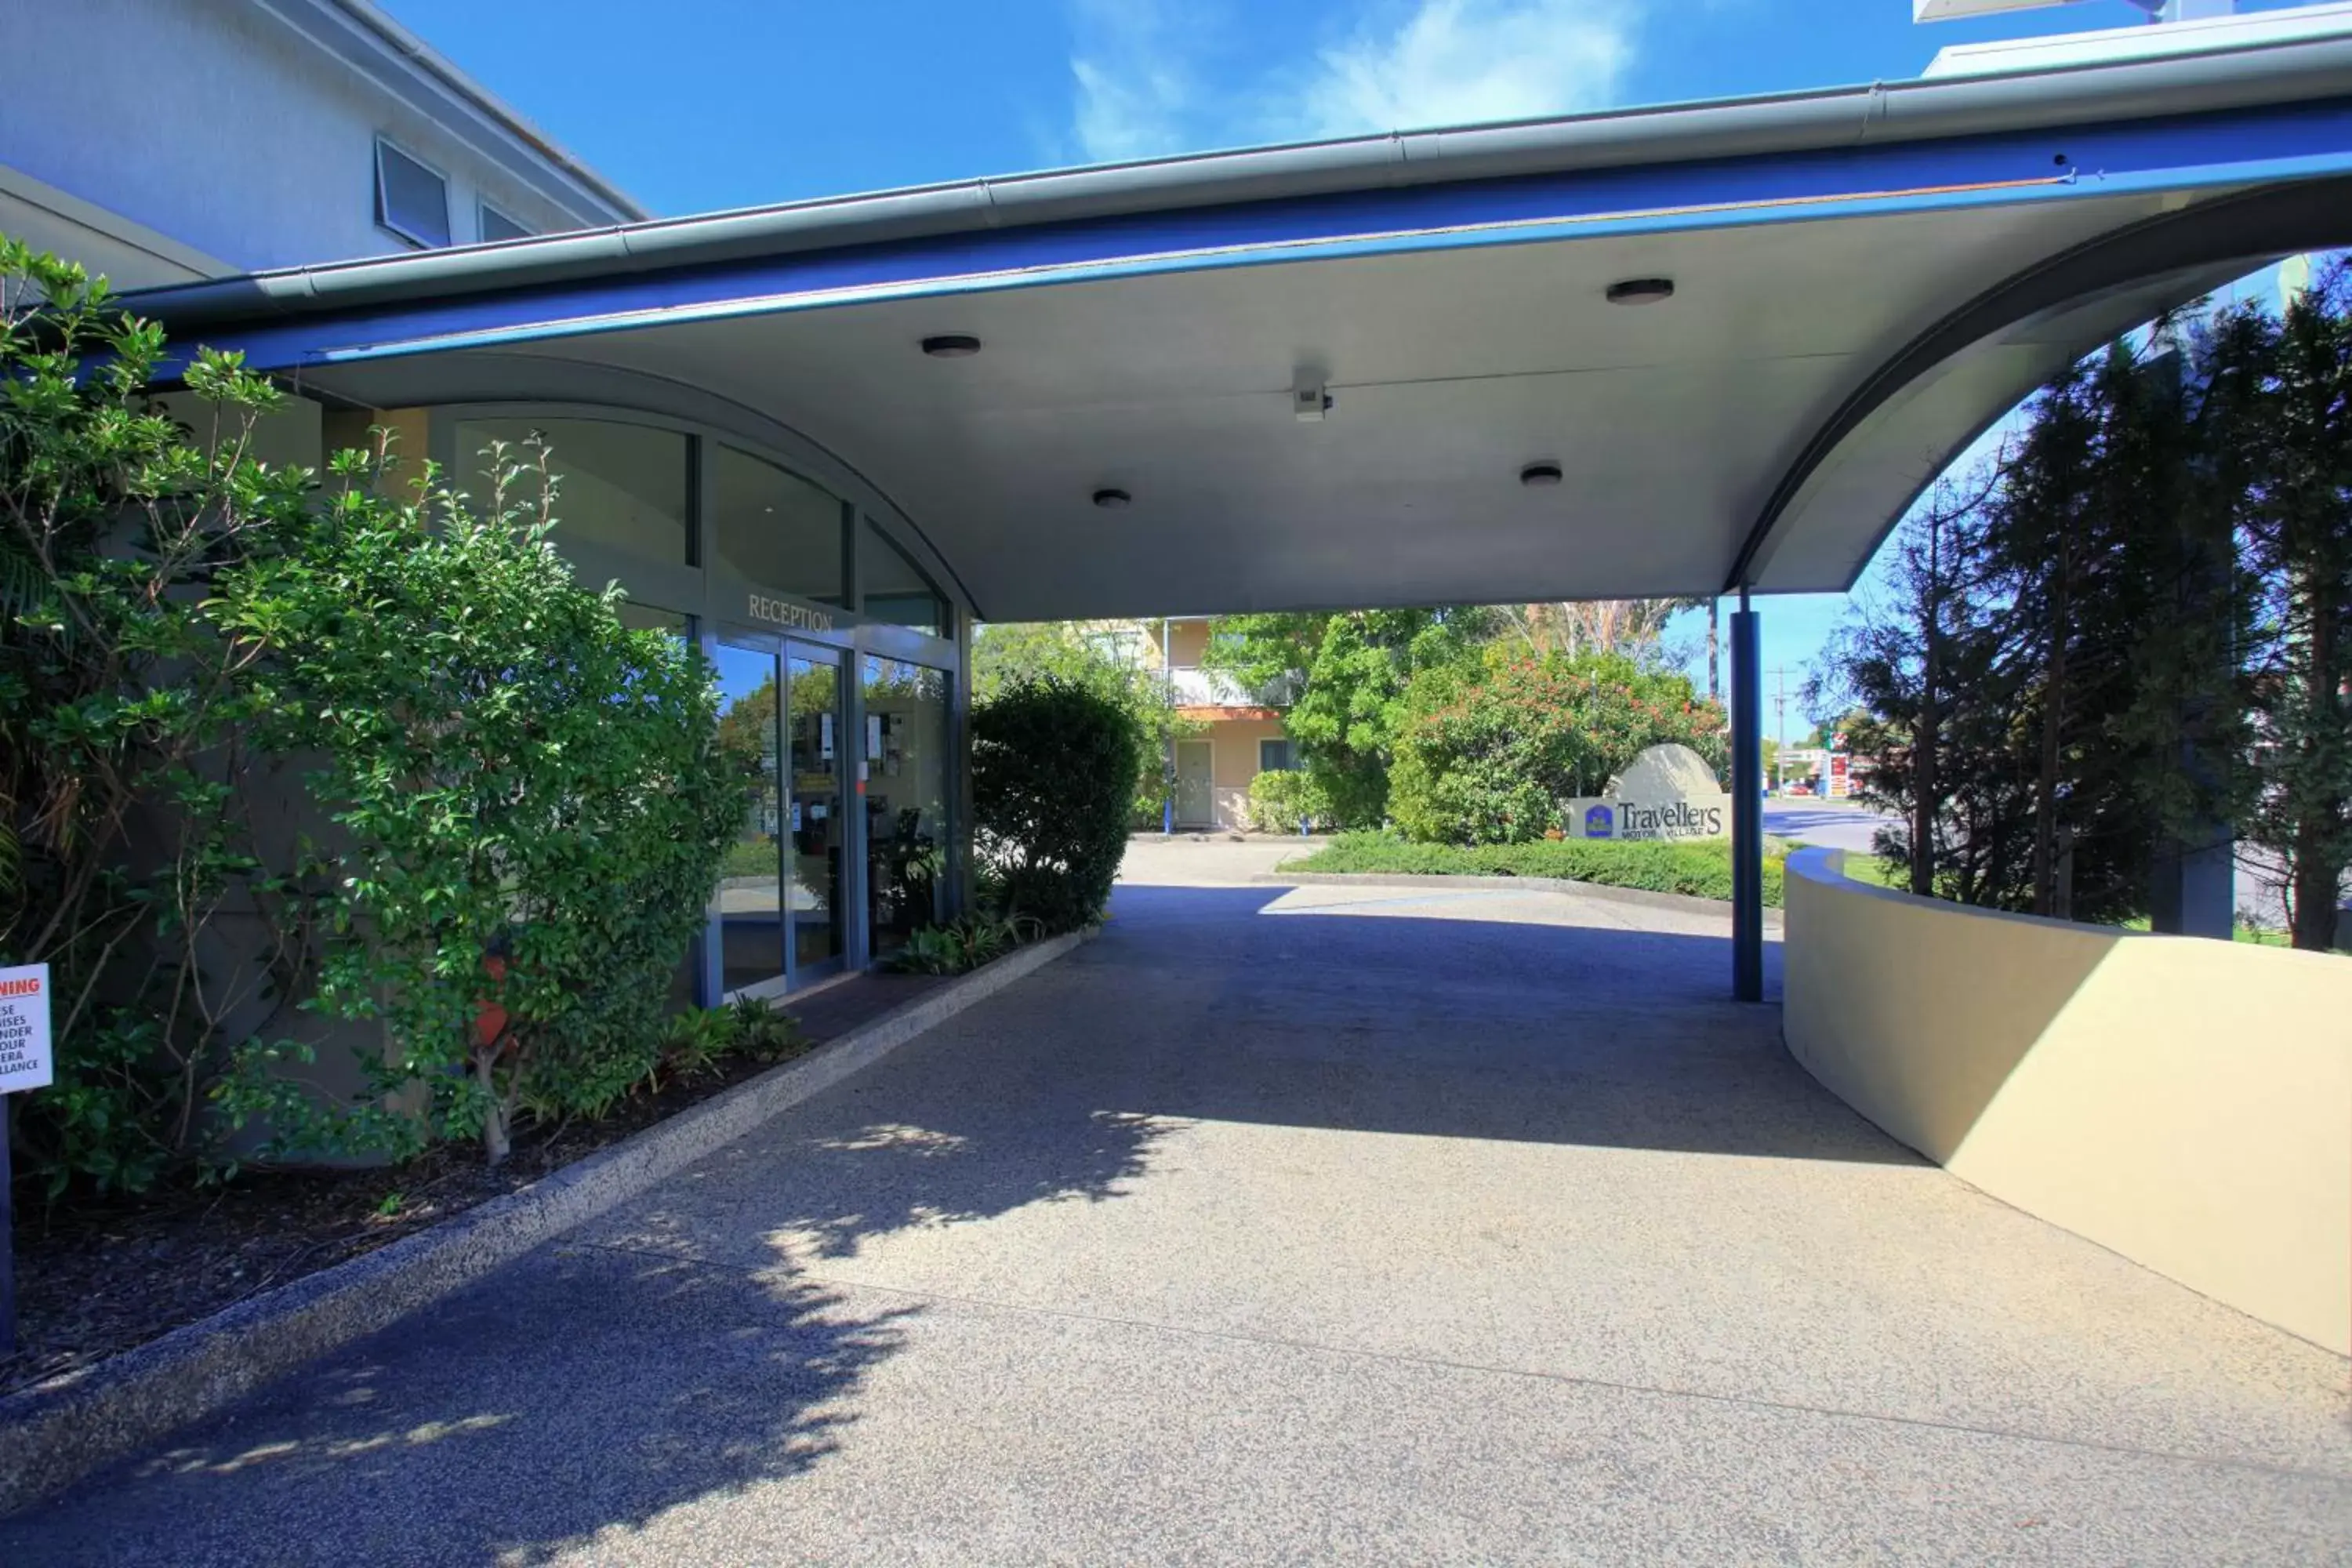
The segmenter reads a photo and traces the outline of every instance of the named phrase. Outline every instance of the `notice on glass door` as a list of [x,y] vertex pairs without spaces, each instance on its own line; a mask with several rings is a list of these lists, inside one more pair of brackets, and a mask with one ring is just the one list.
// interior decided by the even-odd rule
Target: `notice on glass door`
[[835,757],[835,734],[834,715],[829,712],[820,713],[820,752],[822,760],[830,761]]
[[881,760],[883,753],[883,716],[869,713],[866,720],[866,754],[868,761]]

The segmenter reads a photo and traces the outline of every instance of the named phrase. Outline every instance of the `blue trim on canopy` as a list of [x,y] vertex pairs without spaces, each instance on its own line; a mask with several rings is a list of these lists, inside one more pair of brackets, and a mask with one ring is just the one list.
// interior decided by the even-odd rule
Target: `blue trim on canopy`
[[289,369],[888,299],[977,292],[1117,277],[1334,258],[1999,205],[2283,182],[2352,170],[2352,104],[2337,102],[2003,135],[1397,188],[982,231],[520,288],[444,302],[357,308],[207,336],[215,347],[242,350],[257,369]]

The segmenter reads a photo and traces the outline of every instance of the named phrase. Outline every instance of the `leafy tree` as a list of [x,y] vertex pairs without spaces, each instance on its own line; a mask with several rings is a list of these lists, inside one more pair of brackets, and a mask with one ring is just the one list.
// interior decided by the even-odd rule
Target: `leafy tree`
[[425,1138],[479,1135],[490,1163],[507,1155],[517,1111],[598,1114],[655,1066],[671,976],[697,931],[742,806],[741,770],[719,745],[712,674],[697,648],[665,633],[624,627],[617,586],[600,595],[580,588],[551,543],[558,497],[543,447],[527,468],[499,447],[489,515],[477,515],[446,488],[404,505],[380,497],[383,454],[339,456],[339,479],[303,548],[246,566],[223,584],[222,625],[241,646],[268,650],[254,668],[254,690],[273,747],[321,759],[309,784],[344,837],[345,879],[311,1006],[346,1019],[382,1017],[394,1050],[367,1065],[371,1094],[343,1116],[305,1120],[273,1048],[248,1059],[239,1109],[267,1108],[289,1142],[363,1140],[411,1147]]
[[1875,848],[1889,864],[1906,875],[1910,890],[1974,903],[2014,904],[2021,900],[2030,840],[2020,826],[2031,813],[2018,757],[2019,731],[1994,681],[2004,643],[1988,601],[1989,563],[1983,510],[2000,472],[1992,465],[1964,483],[1944,483],[1899,529],[1888,576],[1891,592],[1870,602],[1835,632],[1806,694],[1809,705],[1849,710],[1822,728],[1846,733],[1861,799],[1898,817],[1900,823],[1879,830]]
[[1000,917],[1036,923],[1049,933],[1076,930],[1100,919],[1124,854],[1139,749],[1136,719],[1117,698],[1090,686],[1046,675],[1001,687],[973,709],[971,720],[974,851],[983,882],[996,890]]
[[[203,1096],[233,1037],[270,1027],[308,965],[310,867],[258,858],[251,793],[236,787],[252,762],[253,693],[244,678],[257,652],[219,636],[210,598],[223,573],[284,549],[301,531],[308,476],[262,468],[248,456],[256,421],[282,404],[282,395],[232,357],[198,350],[183,375],[208,408],[206,432],[195,439],[143,393],[164,352],[161,331],[120,310],[101,280],[0,236],[0,964],[47,963],[56,989],[54,1085],[16,1103],[19,1169],[37,1173],[53,1194],[78,1182],[103,1191],[137,1191],[202,1156],[206,1132]],[[225,949],[215,916],[232,905],[248,910],[258,941]]]
[[1389,773],[1406,712],[1406,690],[1420,673],[1476,661],[1481,642],[1494,630],[1494,618],[1483,610],[1457,607],[1417,610],[1370,610],[1316,616],[1231,616],[1215,626],[1207,662],[1255,687],[1288,676],[1297,691],[1285,721],[1309,773],[1342,826],[1376,826],[1388,814]]
[[1710,699],[1717,695],[1713,658],[1717,649],[1713,598],[1653,598],[1649,599],[1552,602],[1507,606],[1496,612],[1498,635],[1517,638],[1532,655],[1560,654],[1572,658],[1588,654],[1618,654],[1643,664],[1659,658],[1665,627],[1676,613],[1706,604],[1709,608]]
[[1196,732],[1201,725],[1179,715],[1167,674],[1144,665],[1136,647],[1146,634],[1141,621],[1118,620],[1082,622],[996,623],[978,627],[971,654],[974,703],[983,703],[1015,687],[1051,680],[1091,690],[1121,709],[1132,722],[1136,739],[1136,765],[1128,820],[1158,826],[1172,787],[1172,741]]
[[2324,946],[2352,841],[2352,736],[2347,732],[2347,516],[2344,274],[2339,267],[2281,320],[2252,305],[2168,320],[2066,372],[2025,406],[2023,432],[1971,494],[1945,490],[1904,526],[1889,598],[1865,605],[1841,634],[1811,688],[1815,702],[1862,700],[1869,714],[1850,721],[1867,797],[1905,816],[1879,842],[1917,890],[2066,918],[2116,921],[2150,909],[2151,874],[2165,858],[2212,841],[2233,821],[2291,865],[2299,943]]
[[1411,687],[1390,797],[1398,825],[1410,838],[1438,844],[1525,843],[1562,826],[1562,802],[1598,794],[1647,746],[1675,742],[1691,746],[1720,774],[1726,764],[1727,731],[1723,710],[1696,697],[1686,677],[1644,669],[1620,653],[1515,659],[1497,646],[1476,670],[1452,668],[1423,673]]
[[2296,947],[2326,952],[2339,940],[2337,910],[2352,853],[2352,269],[2338,260],[2287,309],[2267,350],[2259,425],[2269,433],[2263,484],[2247,535],[2249,552],[2262,584],[2263,635],[2253,655],[2252,698],[2260,738],[2259,794],[2242,823],[2246,837],[2277,856],[2286,869],[2292,940]]

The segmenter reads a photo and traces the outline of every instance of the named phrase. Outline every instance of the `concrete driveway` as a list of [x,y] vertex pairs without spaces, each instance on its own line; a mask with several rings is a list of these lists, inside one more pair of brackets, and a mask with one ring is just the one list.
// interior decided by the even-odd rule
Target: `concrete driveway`
[[603,1221],[0,1531],[0,1561],[13,1563],[2307,1563],[2342,1560],[2352,1540],[2352,1457],[2343,1362],[1984,1197],[1897,1148],[1820,1090],[1777,1047],[1777,1011],[1727,1002],[1723,922],[1541,893],[1250,885],[1260,846],[1141,851],[1103,938]]

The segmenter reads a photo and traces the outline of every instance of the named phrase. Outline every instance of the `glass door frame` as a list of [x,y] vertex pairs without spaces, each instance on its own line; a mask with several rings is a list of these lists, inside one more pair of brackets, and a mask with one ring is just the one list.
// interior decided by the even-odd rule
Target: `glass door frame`
[[[715,616],[703,622],[709,654],[722,641],[737,647],[763,650],[774,660],[780,703],[780,725],[786,736],[779,755],[779,810],[786,825],[794,801],[790,754],[789,661],[795,648],[834,665],[838,683],[836,766],[844,820],[840,897],[844,901],[841,952],[815,964],[801,964],[785,909],[782,973],[776,978],[730,992],[726,989],[716,941],[707,942],[702,988],[711,1005],[732,996],[784,997],[824,978],[866,970],[872,963],[871,935],[863,914],[866,888],[862,764],[849,741],[864,732],[862,683],[853,677],[872,628],[852,624],[827,629],[796,627],[789,633],[733,617]],[[789,889],[780,885],[780,904],[789,902]],[[789,853],[782,853],[779,864],[789,864]]]
[[[797,929],[791,908],[789,881],[780,900],[785,910],[785,992],[801,989],[812,982],[866,966],[871,934],[865,931],[862,904],[852,900],[863,895],[862,880],[856,873],[865,851],[862,818],[863,765],[851,768],[852,758],[858,754],[852,742],[863,725],[853,728],[848,676],[857,658],[854,648],[795,636],[782,638],[779,657],[779,689],[784,727],[790,735],[793,658],[834,671],[835,726],[832,809],[838,814],[838,869],[832,890],[834,921],[840,939],[832,956],[804,964],[800,958]],[[783,749],[782,802],[786,821],[792,820],[802,801],[797,784],[801,770],[788,741]],[[794,858],[787,853],[783,860],[788,867]]]

